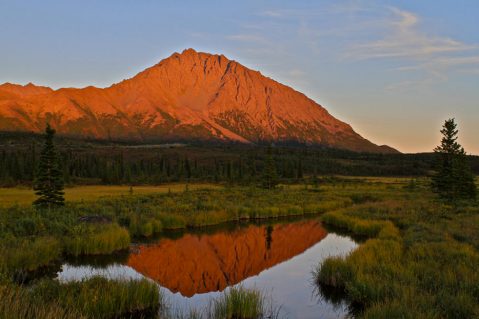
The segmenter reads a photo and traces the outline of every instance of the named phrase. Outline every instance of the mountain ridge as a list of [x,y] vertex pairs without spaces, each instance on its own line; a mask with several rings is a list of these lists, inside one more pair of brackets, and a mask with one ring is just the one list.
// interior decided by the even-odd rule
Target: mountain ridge
[[61,134],[102,139],[136,141],[141,142],[187,140],[235,142],[246,143],[271,143],[294,142],[312,145],[320,145],[357,151],[389,153],[397,151],[387,146],[379,146],[365,139],[355,132],[350,125],[335,118],[324,108],[302,93],[263,75],[221,55],[215,55],[189,49],[176,53],[130,78],[105,88],[90,86],[83,88],[62,88],[55,90],[30,83],[24,86],[8,83],[0,85],[0,130],[40,132],[48,120]]

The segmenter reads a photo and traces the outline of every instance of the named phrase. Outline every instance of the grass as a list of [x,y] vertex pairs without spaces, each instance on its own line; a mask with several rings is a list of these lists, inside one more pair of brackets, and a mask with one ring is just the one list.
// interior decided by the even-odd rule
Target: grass
[[[210,186],[196,189],[181,187],[175,183],[177,188],[164,186],[175,191],[159,192],[143,195],[134,193],[127,196],[102,197],[94,201],[68,202],[63,209],[38,211],[29,206],[18,205],[0,209],[0,249],[7,255],[13,256],[7,266],[2,267],[9,271],[23,269],[30,271],[49,265],[58,260],[64,255],[74,255],[109,254],[115,251],[127,248],[132,237],[140,240],[168,230],[192,227],[203,227],[231,221],[249,220],[324,213],[329,211],[346,208],[352,205],[378,201],[386,196],[394,198],[401,195],[391,190],[408,184],[408,178],[394,184],[344,179],[335,178],[333,182],[324,182],[319,189],[302,185],[284,185],[274,190],[265,190],[252,187],[232,187],[226,188]],[[34,256],[36,248],[31,244],[40,238],[51,238],[60,244],[49,254],[41,254],[42,258],[28,258],[32,262],[24,262],[25,258],[16,258],[14,254]],[[7,244],[10,242],[26,242],[21,254],[14,245]],[[4,262],[0,261],[0,268]]]
[[345,292],[348,300],[363,309],[356,317],[365,318],[479,318],[479,240],[479,207],[474,203],[463,203],[455,207],[447,206],[435,200],[426,188],[410,191],[398,188],[403,199],[384,198],[380,201],[363,204],[350,209],[344,209],[326,213],[322,218],[324,222],[368,238],[360,247],[344,258],[337,257],[325,259],[314,274],[318,284],[336,288]]
[[87,224],[83,223],[75,226],[72,229],[69,236],[64,239],[64,249],[67,254],[74,256],[87,255],[110,254],[116,251],[129,248],[130,242],[130,236],[127,230],[116,224]]
[[[130,186],[126,185],[95,185],[91,186],[81,186],[67,187],[65,190],[66,201],[70,202],[91,201],[95,201],[99,199],[124,196],[131,196],[130,190]],[[29,206],[35,200],[35,196],[31,188],[20,187],[14,188],[0,188],[0,207],[9,207],[14,205]],[[176,183],[156,186],[133,186],[133,195],[163,194],[170,192],[176,193],[185,191],[185,183]],[[189,190],[206,189],[216,189],[222,187],[214,184],[193,183],[188,185]]]
[[186,310],[170,309],[160,315],[160,318],[171,319],[260,319],[273,319],[280,318],[280,307],[275,307],[272,302],[267,296],[257,289],[245,288],[241,286],[239,287],[234,287],[222,292],[219,296],[210,299],[208,305],[202,309],[191,308]]
[[214,319],[251,319],[272,318],[276,318],[276,312],[268,308],[266,304],[266,299],[264,295],[257,290],[240,287],[238,288],[232,288],[216,299],[212,303],[212,308],[208,317]]
[[14,238],[4,239],[0,244],[0,254],[2,258],[0,261],[0,273],[9,273],[18,278],[29,272],[34,271],[42,267],[47,266],[60,259],[62,251],[60,242],[56,239],[52,237],[38,237],[33,239],[25,238]]
[[[8,262],[0,260],[0,266],[9,271],[20,269],[30,271],[46,266],[60,259],[64,255],[86,255],[109,254],[116,251],[128,248],[131,238],[139,239],[152,236],[167,230],[191,227],[203,227],[231,221],[272,218],[321,213],[330,210],[350,206],[358,195],[350,189],[342,187],[331,191],[321,191],[292,187],[268,191],[251,187],[210,188],[193,190],[189,188],[181,191],[149,194],[145,195],[137,194],[115,197],[103,197],[94,201],[70,202],[63,208],[52,210],[36,210],[30,206],[14,206],[7,208],[0,208],[0,249],[4,255],[11,256]],[[40,248],[42,240],[44,245]],[[50,242],[44,239],[49,238]]]
[[48,279],[36,283],[28,289],[22,289],[16,286],[8,285],[0,285],[0,318],[33,318],[96,318],[100,319],[125,317],[143,318],[155,316],[163,302],[157,286],[147,280],[108,280],[103,278],[95,277],[84,281],[64,283]]
[[7,319],[13,318],[18,319],[29,319],[33,318],[40,319],[56,319],[60,318],[65,319],[86,319],[86,317],[73,310],[64,308],[58,304],[49,300],[46,302],[38,302],[30,293],[27,289],[12,285],[0,285],[0,319]]
[[5,319],[9,318],[24,319],[36,318],[41,319],[77,319],[141,318],[174,319],[186,318],[209,319],[274,319],[279,317],[280,309],[273,307],[264,294],[255,289],[247,289],[242,287],[229,289],[216,298],[210,300],[209,306],[202,310],[190,309],[186,314],[181,312],[174,312],[169,309],[157,285],[145,279],[141,280],[109,280],[98,276],[82,281],[63,283],[49,279],[44,279],[33,284],[27,289],[11,284],[0,284],[0,318]]
[[77,282],[60,283],[56,281],[48,280],[38,283],[32,291],[32,294],[41,301],[51,298],[63,307],[67,309],[72,309],[88,318],[116,318],[128,315],[139,317],[158,312],[161,302],[161,297],[157,285],[145,279],[141,280],[110,280],[99,277],[95,277],[83,281]]
[[[11,274],[31,271],[60,260],[67,254],[105,254],[128,247],[131,238],[144,238],[172,229],[207,226],[225,222],[322,213],[322,221],[367,239],[355,251],[343,258],[329,258],[317,267],[316,278],[319,284],[343,291],[350,302],[358,307],[357,318],[479,318],[479,208],[477,203],[458,203],[454,206],[448,206],[436,200],[425,180],[395,179],[339,178],[323,181],[319,189],[302,185],[285,185],[276,190],[268,191],[251,187],[211,187],[207,189],[185,189],[183,184],[176,190],[141,194],[134,191],[133,195],[98,197],[93,201],[70,201],[65,208],[53,211],[37,211],[29,206],[19,205],[0,209],[0,254],[8,257],[0,259],[0,277],[11,287]],[[257,293],[232,291],[216,301],[218,313],[233,318],[246,318],[268,314],[258,310],[262,304]],[[88,311],[57,297],[56,301],[77,314],[85,315]],[[108,301],[91,311],[108,312]],[[15,286],[9,294],[28,293]],[[43,291],[47,295],[63,289],[62,287]],[[84,282],[86,291],[95,288]],[[94,296],[96,292],[90,291],[86,295]],[[210,316],[216,314],[212,305]],[[72,284],[71,290],[80,289]],[[123,309],[137,309],[129,306]]]

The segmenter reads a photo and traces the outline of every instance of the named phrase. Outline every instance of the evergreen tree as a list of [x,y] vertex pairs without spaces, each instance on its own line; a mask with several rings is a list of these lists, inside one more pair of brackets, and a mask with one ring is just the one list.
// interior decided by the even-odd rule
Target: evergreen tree
[[274,160],[272,156],[272,150],[270,146],[267,151],[267,155],[265,161],[265,162],[262,179],[262,184],[263,188],[270,189],[272,189],[278,184],[276,166]]
[[433,150],[437,154],[438,160],[436,172],[432,179],[432,189],[442,198],[449,201],[453,201],[457,199],[472,199],[476,197],[476,186],[474,182],[474,178],[467,160],[466,153],[461,145],[457,141],[458,130],[454,119],[450,119],[445,121],[441,132],[443,136],[440,145]]
[[185,157],[184,166],[184,167],[186,174],[186,178],[189,180],[191,177],[191,168],[190,163],[188,157]]
[[298,179],[302,179],[303,177],[303,170],[302,161],[300,158],[298,161],[297,177]]
[[34,185],[34,189],[35,193],[38,197],[33,203],[34,206],[41,208],[50,208],[56,206],[64,206],[63,177],[61,168],[60,170],[58,156],[53,141],[55,130],[51,128],[48,123],[45,132],[45,143],[39,159],[39,164]]

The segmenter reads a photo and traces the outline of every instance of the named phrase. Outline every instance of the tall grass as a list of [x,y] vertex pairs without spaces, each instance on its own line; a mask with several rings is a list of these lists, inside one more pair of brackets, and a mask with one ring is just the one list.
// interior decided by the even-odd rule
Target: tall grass
[[[319,284],[344,289],[349,300],[364,307],[365,311],[357,315],[361,318],[479,318],[479,253],[475,245],[477,236],[473,230],[479,231],[479,224],[463,222],[474,220],[479,212],[479,208],[453,208],[430,202],[418,197],[413,200],[393,201],[364,205],[354,208],[327,213],[322,217],[325,222],[371,238],[345,258],[327,258],[317,269],[315,277]],[[455,235],[460,224],[463,229],[463,237]],[[395,225],[401,226],[401,232]]]
[[39,302],[30,294],[28,290],[12,285],[0,285],[0,319],[7,319],[56,319],[60,318],[65,319],[86,319],[87,317],[72,309],[66,309],[57,303],[53,302],[49,299]]
[[9,284],[0,285],[0,318],[11,319],[29,319],[33,318],[46,319],[95,318],[101,319],[114,318],[138,318],[155,317],[163,303],[157,285],[147,280],[131,280],[119,281],[96,277],[84,281],[64,283],[49,279],[45,279],[32,285],[28,289]]
[[41,267],[50,265],[55,261],[60,259],[62,250],[60,242],[56,239],[51,237],[39,237],[35,238],[8,238],[0,242],[0,272],[17,275],[21,275],[27,272],[33,271]]
[[161,297],[157,285],[147,280],[110,280],[99,277],[95,277],[78,282],[61,283],[51,280],[45,280],[40,282],[33,287],[30,294],[40,303],[46,300],[54,300],[57,304],[66,309],[70,309],[83,315],[88,318],[116,318],[128,316],[140,317],[157,313],[161,305]]
[[69,232],[69,236],[64,238],[65,253],[75,256],[84,255],[109,254],[122,249],[128,249],[130,242],[130,236],[127,230],[116,224],[92,224],[82,223],[72,228]]
[[263,317],[264,308],[263,297],[259,291],[253,290],[247,290],[243,288],[232,288],[218,299],[213,301],[213,314],[212,318],[223,319],[232,319],[236,318],[241,319],[254,319]]
[[265,295],[259,291],[254,289],[248,289],[241,287],[235,287],[228,290],[216,299],[212,300],[208,314],[208,318],[215,319],[250,319],[277,318],[279,315],[279,310],[268,304]]

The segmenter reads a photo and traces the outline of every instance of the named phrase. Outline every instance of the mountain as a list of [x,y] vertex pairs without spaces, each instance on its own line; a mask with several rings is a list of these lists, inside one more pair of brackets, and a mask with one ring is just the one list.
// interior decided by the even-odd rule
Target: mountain
[[398,151],[386,146],[378,146],[363,138],[348,125],[329,114],[327,110],[301,93],[223,56],[197,52],[191,48],[180,53],[176,53],[129,79],[105,88],[88,87],[80,89],[66,88],[55,90],[30,84],[24,86],[7,83],[0,86],[0,131],[25,131],[42,132],[47,120],[60,134],[92,138],[146,142],[197,140],[202,141],[231,141],[245,143],[272,142],[297,142],[360,151],[389,153]]

